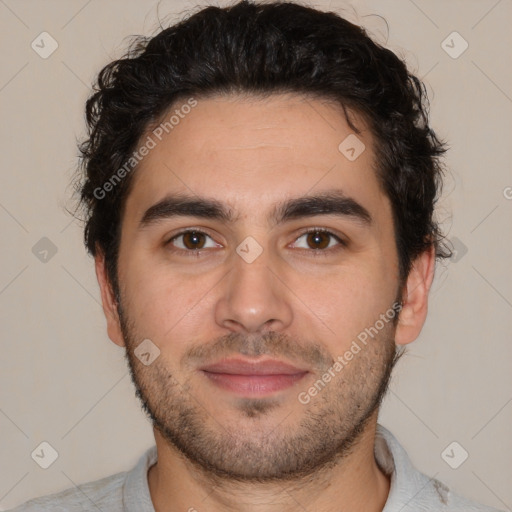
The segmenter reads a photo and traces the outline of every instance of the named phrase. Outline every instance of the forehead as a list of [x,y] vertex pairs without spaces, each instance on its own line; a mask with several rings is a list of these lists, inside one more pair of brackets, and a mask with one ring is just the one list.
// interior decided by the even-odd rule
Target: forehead
[[186,99],[173,105],[162,118],[162,124],[154,126],[140,139],[145,142],[149,136],[154,142],[153,147],[138,165],[126,205],[127,215],[140,217],[147,208],[171,193],[205,196],[222,200],[238,213],[261,212],[286,197],[294,197],[333,189],[342,190],[347,196],[356,197],[370,209],[382,206],[387,202],[380,189],[374,169],[373,137],[361,119],[354,115],[354,121],[360,132],[356,134],[349,125],[341,108],[325,101],[291,94],[281,94],[268,97],[217,96],[205,99],[197,99],[195,107],[183,109]]

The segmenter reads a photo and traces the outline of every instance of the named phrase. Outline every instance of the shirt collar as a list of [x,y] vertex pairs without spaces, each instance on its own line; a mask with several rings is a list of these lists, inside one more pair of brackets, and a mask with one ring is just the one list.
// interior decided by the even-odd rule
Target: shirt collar
[[127,512],[155,512],[150,495],[148,480],[147,476],[149,468],[157,461],[157,447],[154,445],[148,449],[140,459],[134,469],[127,474],[123,487],[123,509]]
[[[397,510],[405,510],[409,507],[414,506],[415,499],[423,493],[430,490],[432,481],[440,497],[445,490],[442,485],[436,487],[437,480],[431,479],[417,470],[412,464],[406,452],[391,432],[381,425],[377,423],[374,451],[376,462],[384,473],[390,477],[390,490],[383,512],[391,512]],[[157,462],[157,449],[155,444],[145,452],[133,470],[127,473],[123,488],[123,504],[125,512],[155,512],[150,495],[147,476],[149,468]]]
[[390,490],[386,503],[382,512],[391,512],[399,510],[403,512],[417,510],[420,502],[424,507],[426,503],[438,504],[435,508],[427,510],[438,510],[442,503],[446,503],[449,491],[447,487],[436,479],[428,477],[416,469],[411,462],[405,450],[391,432],[381,425],[377,424],[374,453],[376,461],[382,471],[390,477]]

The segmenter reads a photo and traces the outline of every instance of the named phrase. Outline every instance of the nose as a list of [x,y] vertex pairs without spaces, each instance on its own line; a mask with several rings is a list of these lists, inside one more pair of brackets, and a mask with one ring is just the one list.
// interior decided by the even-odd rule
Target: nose
[[290,302],[291,291],[286,287],[284,276],[279,276],[279,270],[275,265],[271,269],[271,263],[265,251],[254,261],[249,263],[234,253],[231,270],[224,279],[216,305],[215,314],[217,324],[234,332],[248,333],[271,331],[281,331],[291,325],[293,314]]

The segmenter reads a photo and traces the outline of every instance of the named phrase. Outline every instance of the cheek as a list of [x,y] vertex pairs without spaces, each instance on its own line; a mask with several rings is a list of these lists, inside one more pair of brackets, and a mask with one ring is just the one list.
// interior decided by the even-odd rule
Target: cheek
[[396,285],[377,264],[368,264],[339,270],[330,274],[320,281],[302,276],[291,287],[296,291],[296,295],[302,299],[304,305],[294,299],[296,315],[307,315],[318,333],[324,333],[324,342],[331,338],[334,351],[350,344],[362,331],[374,325],[381,315],[386,313],[392,305],[395,298],[394,289]]
[[158,344],[164,344],[171,340],[178,341],[184,338],[190,340],[190,334],[198,330],[198,322],[206,322],[206,309],[213,306],[210,302],[208,292],[218,280],[213,274],[209,273],[196,278],[177,272],[171,272],[169,268],[162,264],[153,261],[151,265],[147,265],[148,257],[131,256],[130,261],[126,261],[120,274],[123,284],[123,291],[129,306],[130,319],[135,323],[138,333],[153,340]]

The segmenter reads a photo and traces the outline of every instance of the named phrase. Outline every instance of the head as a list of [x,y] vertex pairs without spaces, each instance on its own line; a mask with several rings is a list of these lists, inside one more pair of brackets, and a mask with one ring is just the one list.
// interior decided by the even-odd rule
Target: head
[[[348,452],[378,410],[400,347],[416,339],[424,322],[436,258],[448,256],[433,214],[441,183],[440,157],[446,149],[429,127],[425,88],[395,54],[373,42],[363,29],[336,15],[291,3],[255,4],[245,1],[228,8],[208,7],[151,38],[138,38],[125,57],[106,66],[99,74],[97,89],[86,105],[90,136],[82,145],[80,196],[86,213],[85,244],[95,259],[110,339],[125,348],[137,393],[160,435],[199,467],[230,478],[264,480],[310,474]],[[258,397],[218,389],[203,373],[204,366],[229,356],[284,359],[303,371],[305,376],[286,389]],[[136,349],[146,339],[157,356],[148,366],[137,357]]]

